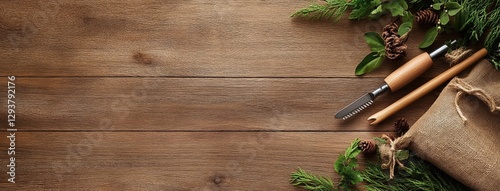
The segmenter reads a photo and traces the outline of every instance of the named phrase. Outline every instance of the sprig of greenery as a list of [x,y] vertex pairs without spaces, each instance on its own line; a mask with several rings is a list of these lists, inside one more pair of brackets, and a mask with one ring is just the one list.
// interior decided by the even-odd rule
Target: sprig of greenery
[[354,20],[358,20],[364,18],[369,17],[371,14],[381,2],[380,0],[353,0],[351,8],[352,8],[352,11],[349,16],[349,19]]
[[[355,70],[355,75],[362,75],[372,71],[380,66],[384,60],[386,56],[385,49],[385,42],[379,34],[375,32],[368,32],[364,34],[365,40],[369,47],[370,47],[371,51],[358,65]],[[399,26],[398,31],[399,36],[407,36],[413,27],[413,23],[414,17],[411,13],[407,11],[403,11],[402,15],[402,19],[403,23]],[[407,6],[403,8],[408,8]]]
[[292,185],[301,187],[308,190],[315,191],[330,191],[334,190],[334,186],[332,181],[329,177],[318,176],[305,171],[300,168],[298,168],[296,172],[292,173],[290,181]]
[[463,7],[463,11],[456,15],[455,28],[462,33],[465,40],[465,42],[472,43],[479,42],[484,36],[484,46],[488,51],[490,60],[494,65],[497,70],[500,70],[500,0],[485,0],[481,1],[469,0],[457,0]]
[[500,27],[498,26],[495,27],[490,30],[490,35],[488,35],[485,41],[485,46],[488,51],[490,59],[490,60],[494,65],[497,70],[500,70]]
[[[319,3],[312,4],[305,8],[301,9],[297,11],[290,16],[295,17],[306,17],[316,19],[326,19],[333,18],[334,21],[338,21],[345,13],[348,9],[352,10],[348,18],[352,20],[357,20],[365,18],[369,18],[374,19],[379,17],[385,14],[391,14],[393,17],[398,16],[403,16],[404,12],[408,10],[409,4],[404,0],[334,0],[325,0],[325,4],[317,4]],[[412,3],[420,3],[420,1],[418,0],[416,1],[409,1]]]
[[405,0],[390,0],[392,1],[387,1],[379,4],[371,13],[368,18],[374,19],[378,18],[383,15],[389,13],[394,17],[399,16],[403,16],[404,12],[408,10],[408,5]]
[[[357,20],[365,18],[376,19],[385,14],[389,14],[394,17],[403,17],[403,22],[398,30],[399,35],[407,34],[411,30],[413,19],[404,19],[413,17],[409,10],[422,10],[429,6],[439,13],[439,22],[436,26],[429,28],[418,48],[426,48],[432,45],[435,41],[438,35],[446,31],[458,31],[463,32],[464,42],[473,43],[478,41],[484,36],[485,42],[484,46],[488,51],[490,59],[497,69],[500,70],[500,30],[499,26],[500,20],[500,0],[435,0],[431,1],[415,0],[325,0],[325,4],[313,4],[294,13],[291,17],[306,17],[316,19],[326,19],[333,18],[334,21],[338,21],[345,14],[348,9],[352,10],[348,18],[352,20]],[[383,62],[385,53],[373,51],[365,57],[358,66],[355,71],[355,75],[362,75],[375,69]]]
[[[348,18],[352,20],[356,20],[368,17],[373,14],[372,12],[383,2],[380,0],[325,0],[325,4],[317,4],[319,3],[312,4],[305,8],[301,9],[297,11],[290,16],[295,17],[306,17],[314,19],[328,19],[332,18],[335,22],[336,21],[340,20],[347,10],[350,9],[352,10]],[[404,2],[404,0],[393,0],[396,1],[400,1]]]
[[500,0],[496,1],[495,9],[490,12],[489,15],[488,19],[487,24],[490,28],[490,31],[485,40],[485,48],[488,50],[490,59],[491,61],[494,65],[497,70],[500,70]]
[[352,6],[353,2],[348,2],[345,0],[326,0],[326,4],[312,4],[305,8],[299,10],[290,16],[295,17],[307,17],[315,19],[327,19],[332,18],[336,21],[340,20],[340,19],[344,13],[345,13],[349,6]]
[[319,191],[346,190],[350,190],[351,186],[363,181],[360,171],[356,169],[358,166],[356,157],[361,151],[358,147],[360,140],[356,138],[346,150],[344,154],[339,155],[337,159],[334,164],[334,168],[341,178],[341,179],[337,187],[335,187],[332,180],[328,177],[318,176],[305,171],[300,168],[298,168],[296,172],[292,173],[290,181],[291,184],[312,191]]
[[368,32],[364,34],[364,36],[365,40],[372,52],[367,55],[358,65],[355,70],[355,75],[362,75],[366,73],[370,72],[379,67],[384,60],[385,58],[385,43],[381,36],[377,33],[373,32]]
[[420,190],[428,191],[441,190],[468,191],[470,189],[443,172],[436,167],[429,163],[417,157],[413,156],[409,158],[406,168],[400,169],[393,180],[389,180],[388,173],[383,170],[379,164],[372,163],[368,163],[365,169],[362,173],[362,176],[366,184],[365,187],[367,191],[397,191]]
[[[399,150],[396,154],[399,160],[405,160],[405,167],[398,169],[397,174],[391,181],[389,178],[389,173],[381,168],[380,161],[373,163],[367,163],[366,167],[363,171],[355,170],[358,166],[356,157],[361,151],[358,147],[360,140],[356,138],[347,149],[344,154],[340,154],[334,165],[335,171],[340,175],[341,179],[337,187],[329,177],[316,175],[299,168],[295,172],[291,174],[290,183],[295,186],[303,188],[310,191],[326,191],[351,190],[352,185],[361,182],[365,182],[365,189],[369,191],[397,191],[420,190],[427,191],[442,190],[465,191],[471,190],[431,164],[415,156],[411,156],[407,150]],[[375,138],[379,144],[387,144],[385,139]]]
[[463,8],[461,4],[452,0],[445,0],[447,1],[439,0],[434,0],[435,3],[431,5],[432,9],[433,9],[440,12],[439,15],[439,22],[436,26],[429,29],[424,36],[424,38],[419,46],[419,48],[426,48],[433,44],[439,33],[444,32],[443,27],[446,27],[451,28],[453,27],[448,27],[453,25],[450,21],[454,16],[461,12],[462,8]]
[[462,14],[459,16],[463,17],[457,25],[458,30],[464,33],[464,38],[468,41],[474,42],[475,41],[479,41],[482,35],[487,27],[488,15],[488,8],[494,0],[482,1],[466,0],[462,0],[460,3],[464,5]]
[[358,166],[356,157],[361,151],[358,146],[360,141],[358,138],[351,143],[350,147],[346,150],[344,154],[339,156],[334,165],[335,171],[340,175],[341,179],[338,187],[344,190],[349,190],[349,187],[363,181],[360,171],[356,169]]

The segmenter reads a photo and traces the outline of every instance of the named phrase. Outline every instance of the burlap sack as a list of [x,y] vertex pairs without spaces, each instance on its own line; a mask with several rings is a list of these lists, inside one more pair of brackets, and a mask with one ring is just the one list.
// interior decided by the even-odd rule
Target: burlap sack
[[430,109],[417,121],[404,136],[411,140],[410,149],[420,157],[430,162],[459,181],[473,189],[483,191],[500,190],[500,82],[500,71],[496,71],[488,61],[483,60],[474,66],[468,76],[461,78],[455,77],[444,89]]

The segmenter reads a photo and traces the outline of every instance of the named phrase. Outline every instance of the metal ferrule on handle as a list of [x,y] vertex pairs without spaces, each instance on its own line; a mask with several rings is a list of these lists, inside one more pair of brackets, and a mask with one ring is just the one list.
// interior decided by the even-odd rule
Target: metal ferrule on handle
[[[445,45],[442,46],[434,51],[430,53],[429,54],[429,55],[433,60],[443,55],[448,51],[449,47],[449,46],[445,44]],[[458,41],[454,40],[450,43],[452,45],[456,43]]]
[[372,92],[370,93],[374,96],[372,97],[377,97],[381,94],[387,91],[388,89],[389,91],[389,86],[386,84],[384,84],[384,85],[380,87]]

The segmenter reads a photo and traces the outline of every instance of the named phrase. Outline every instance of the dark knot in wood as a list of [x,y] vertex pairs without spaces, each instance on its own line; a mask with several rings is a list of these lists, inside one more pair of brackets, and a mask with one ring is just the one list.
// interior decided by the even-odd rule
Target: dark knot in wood
[[141,64],[144,64],[149,65],[153,63],[153,60],[149,55],[138,52],[134,54],[133,57],[134,60]]
[[217,185],[221,184],[223,181],[224,177],[220,176],[221,175],[217,175],[213,177],[213,182]]

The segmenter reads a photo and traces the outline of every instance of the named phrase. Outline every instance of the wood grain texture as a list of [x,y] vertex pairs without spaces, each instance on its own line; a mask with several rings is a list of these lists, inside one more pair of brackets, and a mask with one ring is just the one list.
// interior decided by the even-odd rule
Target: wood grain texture
[[387,84],[389,86],[390,90],[394,92],[400,89],[416,79],[418,77],[426,71],[433,65],[433,61],[429,54],[424,53],[415,57],[403,65],[387,76],[384,80]]
[[[286,131],[309,130],[338,131],[369,131],[394,130],[391,123],[398,117],[406,117],[411,124],[419,118],[438,95],[437,91],[405,109],[378,127],[369,126],[366,120],[369,115],[381,110],[412,90],[410,87],[395,93],[388,93],[376,99],[376,103],[348,121],[334,119],[334,114],[361,95],[381,85],[384,80],[377,78],[358,79],[354,78],[188,78],[27,78],[18,77],[16,81],[17,89],[17,124],[24,130],[62,130],[66,131],[97,130],[102,123],[113,123],[116,130],[153,131],[177,131],[181,130],[198,131],[221,130],[282,130]],[[0,111],[6,117],[6,110]],[[416,85],[426,81],[416,81]],[[6,108],[6,102],[2,106]]]
[[[355,138],[368,139],[381,133],[359,133],[319,132],[295,133],[257,132],[253,133],[243,132],[139,132],[88,132],[66,133],[48,132],[44,133],[16,132],[18,146],[16,153],[18,164],[16,184],[0,183],[4,189],[35,190],[45,189],[88,190],[158,190],[181,191],[194,190],[297,190],[288,184],[289,176],[297,166],[330,177],[334,175],[332,165],[335,160]],[[0,179],[6,179],[6,174],[1,172]],[[0,142],[3,151],[6,147],[5,142]],[[0,163],[4,167],[8,163],[3,159]],[[0,156],[6,159],[6,153],[1,151]],[[6,133],[1,133],[3,138]]]
[[[384,18],[378,21],[350,21],[344,18],[334,25],[328,21],[306,21],[288,17],[296,10],[308,5],[311,1],[267,0],[134,0],[121,1],[75,0],[51,0],[46,1],[22,0],[18,1],[0,1],[0,88],[0,138],[0,184],[0,190],[166,190],[170,191],[229,190],[298,190],[288,184],[289,175],[298,166],[320,174],[334,177],[332,163],[354,138],[367,139],[394,131],[391,122],[398,117],[406,117],[411,125],[423,114],[436,98],[440,90],[436,90],[376,127],[369,127],[366,117],[382,109],[449,67],[440,60],[418,79],[396,93],[388,93],[378,98],[373,106],[347,121],[335,120],[334,114],[361,95],[382,85],[384,77],[408,60],[424,51],[417,48],[427,28],[414,27],[408,42],[408,55],[402,60],[385,62],[379,69],[362,77],[354,77],[355,66],[370,52],[362,36],[367,31],[379,31],[392,20]],[[7,184],[6,169],[8,157],[6,151],[9,142],[5,139],[6,99],[6,76],[16,75],[16,172],[17,184]],[[438,47],[448,37],[440,38],[433,48]]]
[[[275,1],[262,0],[244,1],[237,0],[215,1],[161,1],[153,0],[131,1],[72,1],[52,0],[45,3],[37,1],[1,1],[0,6],[0,56],[4,62],[0,66],[0,71],[10,75],[25,76],[206,76],[259,77],[277,76],[282,77],[352,77],[356,66],[369,51],[362,34],[369,31],[380,31],[390,20],[351,22],[345,19],[334,25],[330,22],[310,22],[289,18],[294,11],[307,5],[310,2],[281,0]],[[387,61],[382,68],[366,76],[384,77],[406,61],[423,52],[417,48],[426,29],[416,26],[408,43],[409,48],[407,57],[399,61]],[[426,77],[435,76],[448,66],[440,62],[427,73]]]

